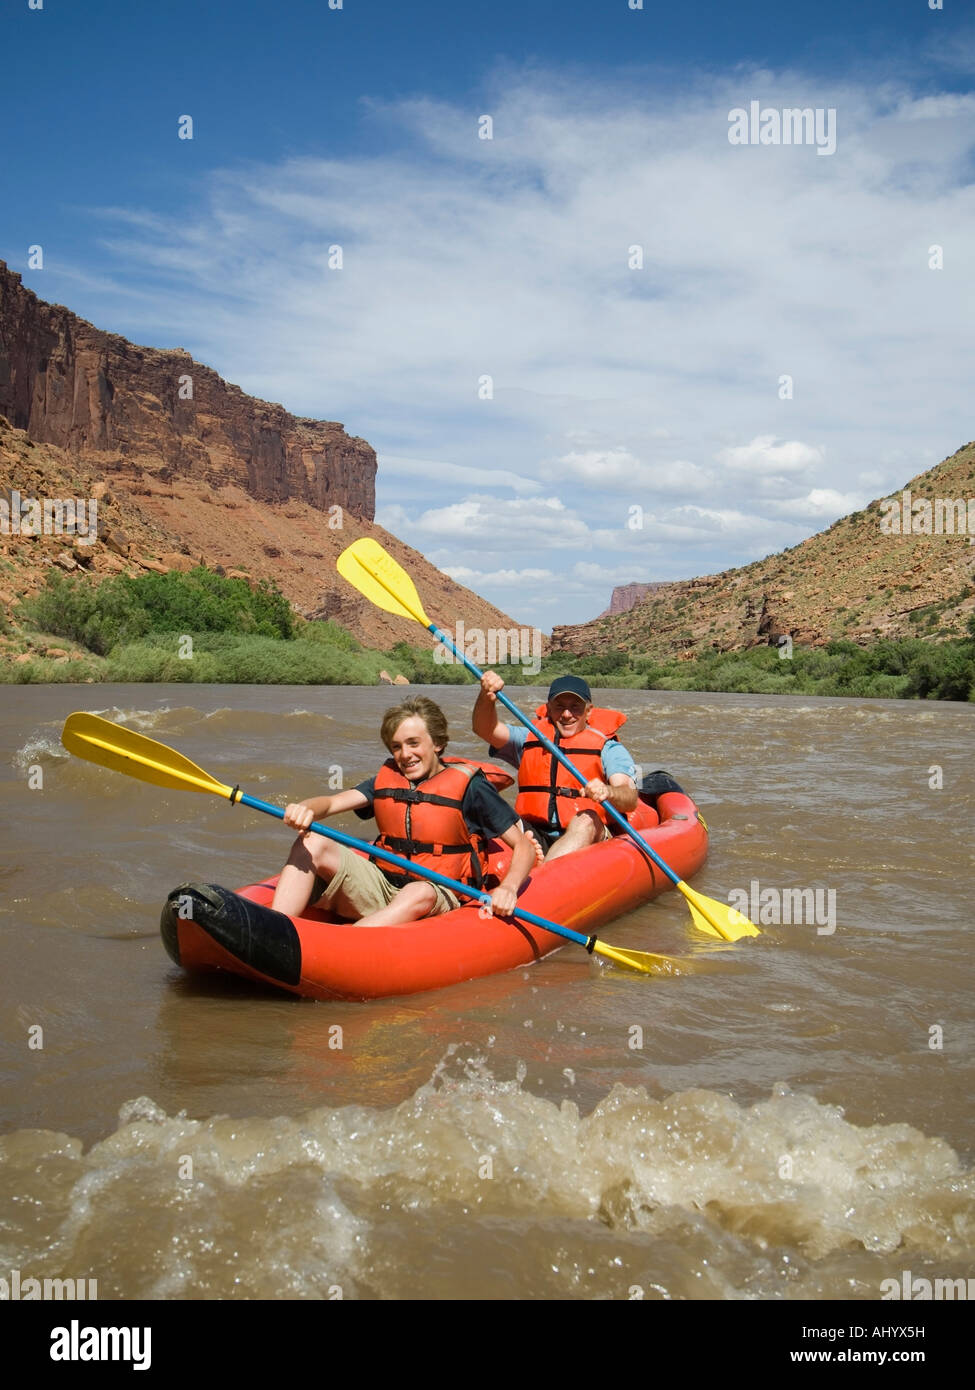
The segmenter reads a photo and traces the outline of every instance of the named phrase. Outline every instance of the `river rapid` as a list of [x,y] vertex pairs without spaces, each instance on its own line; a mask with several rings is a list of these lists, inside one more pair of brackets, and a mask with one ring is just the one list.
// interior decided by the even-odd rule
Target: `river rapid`
[[[968,930],[971,898],[975,708],[969,705],[634,691],[598,692],[600,702],[626,711],[625,742],[644,769],[667,768],[697,801],[711,829],[711,855],[694,886],[725,902],[734,891],[763,936],[728,947],[700,936],[675,892],[600,930],[607,943],[685,958],[687,974],[647,979],[599,963],[571,944],[532,967],[409,998],[322,1005],[225,979],[186,978],[163,953],[157,919],[168,889],[189,878],[242,886],[280,868],[292,837],[277,821],[211,797],[155,788],[67,756],[58,739],[67,712],[89,708],[176,748],[221,779],[276,804],[328,791],[333,768],[352,786],[380,765],[379,719],[397,695],[383,687],[3,686],[2,765],[0,1275],[96,1279],[99,1299],[879,1299],[884,1279],[969,1277],[975,1249],[972,976]],[[431,687],[452,723],[451,752],[485,755],[470,733],[471,688]],[[805,921],[783,921],[788,889],[807,889]],[[364,823],[345,816],[337,824],[357,835]],[[539,692],[511,691],[530,710]]]

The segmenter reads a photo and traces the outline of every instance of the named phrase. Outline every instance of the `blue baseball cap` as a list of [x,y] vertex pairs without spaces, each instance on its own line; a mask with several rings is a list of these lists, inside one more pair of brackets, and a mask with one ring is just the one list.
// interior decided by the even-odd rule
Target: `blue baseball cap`
[[547,699],[551,700],[563,693],[572,693],[588,703],[592,701],[590,688],[587,682],[578,676],[566,675],[553,681],[549,687]]

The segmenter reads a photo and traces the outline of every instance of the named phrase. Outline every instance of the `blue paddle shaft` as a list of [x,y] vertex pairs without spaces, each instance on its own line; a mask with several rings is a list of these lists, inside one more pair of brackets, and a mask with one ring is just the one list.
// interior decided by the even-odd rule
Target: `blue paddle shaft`
[[[536,736],[540,742],[580,784],[585,785],[586,779],[553,742],[534,726],[502,692],[497,692],[496,697],[512,714]],[[609,801],[601,803],[605,810],[615,821],[655,863],[675,886],[681,882],[677,876],[628,821]],[[449,637],[431,622],[427,628],[439,641],[453,652],[456,656],[480,682],[483,675],[479,668],[461,652],[457,648]]]
[[[371,857],[384,860],[404,870],[412,876],[426,879],[471,899],[491,905],[490,895],[486,893],[401,857],[379,846],[355,838],[314,821],[307,829],[352,849],[362,851]],[[582,945],[590,950],[595,939],[554,923],[521,908],[516,908],[513,915],[529,923]],[[238,791],[232,800],[284,820],[285,813],[280,808]]]

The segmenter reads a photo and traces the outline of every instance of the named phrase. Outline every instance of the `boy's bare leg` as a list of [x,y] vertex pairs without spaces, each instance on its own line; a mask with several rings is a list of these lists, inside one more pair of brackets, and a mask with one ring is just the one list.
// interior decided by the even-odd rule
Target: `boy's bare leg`
[[437,896],[433,886],[429,882],[416,881],[408,884],[399,891],[385,908],[359,919],[357,925],[361,927],[396,926],[417,920],[428,915],[435,905]]
[[549,850],[546,856],[546,863],[592,844],[602,837],[604,828],[602,822],[596,814],[590,810],[577,813],[570,822],[565,832]]
[[336,842],[316,834],[310,833],[298,837],[293,844],[289,859],[281,872],[272,903],[272,909],[293,917],[301,914],[309,904],[316,876],[329,880],[339,868],[340,847]]

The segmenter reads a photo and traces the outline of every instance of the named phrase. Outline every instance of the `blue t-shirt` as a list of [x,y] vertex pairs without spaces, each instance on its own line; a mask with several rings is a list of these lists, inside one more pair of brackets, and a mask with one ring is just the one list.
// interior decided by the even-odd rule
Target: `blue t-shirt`
[[[613,738],[604,744],[601,754],[601,762],[606,779],[618,773],[628,776],[636,783],[637,777],[636,765],[625,747]],[[492,756],[505,761],[514,767],[518,767],[525,744],[531,732],[525,726],[509,726],[509,741],[500,748],[491,750]],[[550,823],[553,829],[559,828],[556,820]]]

